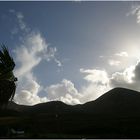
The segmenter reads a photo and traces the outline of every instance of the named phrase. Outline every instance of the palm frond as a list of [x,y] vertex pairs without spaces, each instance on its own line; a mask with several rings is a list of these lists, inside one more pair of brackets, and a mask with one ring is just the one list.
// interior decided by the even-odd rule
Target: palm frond
[[2,74],[12,71],[14,69],[15,65],[13,58],[10,56],[8,49],[5,45],[1,45],[2,50],[0,50],[0,74]]
[[13,59],[10,55],[8,49],[5,45],[1,45],[0,56],[0,109],[4,106],[2,105],[7,105],[7,104],[9,100],[12,101],[14,97],[16,88],[16,86],[15,81],[18,79],[14,76],[13,71],[13,70],[15,66],[14,60]]

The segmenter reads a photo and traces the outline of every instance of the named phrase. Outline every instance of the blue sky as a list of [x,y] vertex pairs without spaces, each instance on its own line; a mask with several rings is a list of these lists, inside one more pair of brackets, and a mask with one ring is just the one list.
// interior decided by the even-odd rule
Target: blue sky
[[122,87],[129,88],[140,91],[139,85],[140,75],[139,77],[140,39],[140,9],[139,2],[114,2],[102,2],[94,1],[88,2],[84,1],[54,2],[49,1],[43,2],[20,2],[0,2],[0,43],[5,43],[8,47],[16,63],[15,74],[18,78],[17,89],[15,99],[17,103],[30,105],[42,102],[56,100],[60,100],[68,104],[84,103],[91,100],[94,100],[107,91],[115,87],[121,86]]

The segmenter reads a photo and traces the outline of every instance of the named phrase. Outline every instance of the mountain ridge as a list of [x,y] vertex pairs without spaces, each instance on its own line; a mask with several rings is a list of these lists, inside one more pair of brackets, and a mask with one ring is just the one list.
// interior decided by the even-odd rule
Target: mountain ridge
[[68,113],[77,112],[77,113],[81,111],[81,113],[96,113],[94,114],[115,113],[123,113],[124,115],[128,115],[128,113],[136,113],[140,110],[139,105],[140,107],[140,92],[124,88],[115,88],[107,92],[98,98],[96,100],[87,102],[88,103],[73,105],[68,105],[60,101],[52,101],[44,103],[37,104],[32,106],[19,105],[13,102],[14,106],[13,108],[9,102],[8,108],[18,110],[16,111],[22,112],[22,111],[35,113],[36,112],[41,113],[45,112],[46,113]]
[[[39,138],[48,138],[48,134],[53,134],[49,138],[54,138],[55,134],[59,138],[69,138],[64,135],[68,134],[73,136],[72,138],[77,135],[81,138],[85,137],[86,138],[140,138],[140,97],[140,92],[135,91],[123,88],[116,88],[107,92],[94,101],[91,101],[84,104],[74,105],[67,105],[64,103],[59,101],[55,101],[44,103],[39,104],[32,106],[16,105],[18,104],[13,103],[9,103],[9,107],[10,111],[15,109],[15,112],[11,113],[12,117],[10,118],[8,115],[9,121],[8,123],[6,119],[4,126],[9,127],[9,124],[12,128],[14,126],[25,129],[28,133],[26,137],[29,138],[38,138],[35,136],[31,136],[37,134]],[[3,124],[3,119],[1,123]],[[6,114],[9,115],[11,114]],[[13,108],[12,105],[13,104]]]

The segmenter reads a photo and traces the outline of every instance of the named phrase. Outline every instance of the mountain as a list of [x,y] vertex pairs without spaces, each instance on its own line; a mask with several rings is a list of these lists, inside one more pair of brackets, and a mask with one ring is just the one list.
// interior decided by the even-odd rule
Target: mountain
[[[27,131],[30,136],[28,135],[27,138],[37,138],[30,135],[37,134],[39,138],[46,138],[50,133],[54,136],[47,137],[50,138],[70,138],[64,135],[69,134],[75,137],[69,137],[74,139],[77,135],[79,139],[84,137],[89,138],[140,138],[140,94],[139,92],[123,88],[116,88],[111,90],[104,94],[94,101],[91,101],[84,104],[74,105],[68,105],[64,103],[59,101],[55,101],[44,103],[39,104],[32,106],[19,105],[10,101],[7,108],[12,112],[12,110],[17,113],[10,114],[13,115],[12,122],[10,119],[10,125],[13,126],[22,127],[27,130]],[[61,137],[60,134],[64,134]],[[7,120],[5,125],[7,125]],[[54,137],[55,133],[56,137]]]
[[116,115],[120,116],[122,115],[129,116],[140,115],[140,92],[134,91],[129,89],[121,88],[115,88],[104,94],[94,101],[88,102],[83,105],[84,109],[85,110],[91,113],[104,114]]
[[51,102],[42,103],[31,106],[21,105],[19,105],[13,102],[9,102],[8,107],[8,109],[13,110],[14,110],[20,113],[35,114],[45,113],[46,115],[46,113],[49,114],[57,114],[55,113],[59,114],[72,113],[79,111],[78,109],[80,108],[76,108],[80,105],[68,105],[60,101],[49,101]]
[[103,114],[122,115],[131,116],[132,114],[135,115],[140,115],[140,94],[139,92],[128,89],[122,88],[115,88],[104,94],[94,101],[91,101],[81,105],[68,105],[60,101],[53,101],[45,103],[35,104],[37,105],[31,106],[19,105],[13,102],[9,102],[8,108],[14,110],[21,112],[36,113],[50,113],[48,114],[59,113],[61,114],[66,113],[80,113]]

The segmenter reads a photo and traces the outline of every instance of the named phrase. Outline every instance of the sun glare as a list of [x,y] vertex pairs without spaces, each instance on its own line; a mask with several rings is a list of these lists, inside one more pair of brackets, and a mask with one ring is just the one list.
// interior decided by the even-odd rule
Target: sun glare
[[133,58],[140,59],[140,43],[128,42],[127,42],[125,46],[126,50],[126,52],[127,52],[129,57]]

